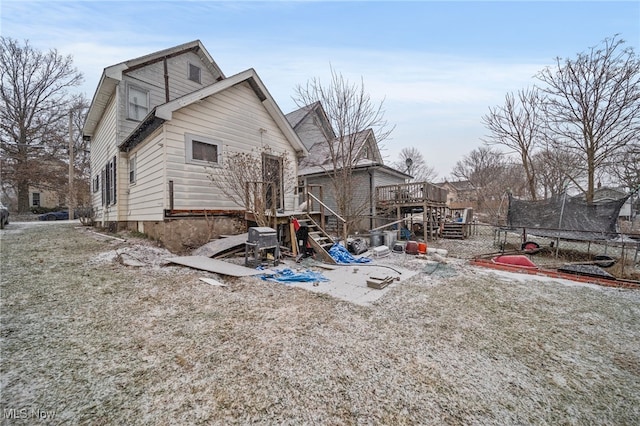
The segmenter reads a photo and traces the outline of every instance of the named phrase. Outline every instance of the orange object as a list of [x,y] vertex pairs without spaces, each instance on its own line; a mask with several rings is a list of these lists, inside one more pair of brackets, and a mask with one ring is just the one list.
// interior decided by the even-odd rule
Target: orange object
[[419,242],[418,245],[418,253],[421,254],[426,254],[427,252],[427,244],[423,242]]

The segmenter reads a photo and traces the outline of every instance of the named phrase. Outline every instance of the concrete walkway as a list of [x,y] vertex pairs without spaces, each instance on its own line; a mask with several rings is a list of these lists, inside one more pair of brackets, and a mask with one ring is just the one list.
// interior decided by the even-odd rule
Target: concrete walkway
[[[292,261],[285,261],[276,267],[269,268],[275,271],[286,268],[296,271],[314,270],[330,280],[325,282],[299,282],[283,283],[283,285],[293,286],[319,293],[323,293],[359,305],[369,305],[384,296],[389,290],[420,273],[420,271],[411,270],[395,266],[389,267],[374,260],[373,262],[366,264],[314,266],[310,263],[297,264]],[[382,278],[391,277],[400,279],[394,281],[383,289],[371,288],[367,286],[367,280],[373,277]]]

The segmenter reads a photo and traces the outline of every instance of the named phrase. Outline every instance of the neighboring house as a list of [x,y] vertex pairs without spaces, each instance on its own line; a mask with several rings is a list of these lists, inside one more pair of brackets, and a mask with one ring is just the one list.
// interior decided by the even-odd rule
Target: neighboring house
[[[308,156],[300,160],[298,174],[300,184],[304,186],[311,185],[321,185],[323,189],[323,200],[332,211],[337,209],[330,173],[334,171],[334,166],[330,149],[330,142],[336,147],[339,143],[321,104],[317,102],[311,105],[303,107],[286,115],[287,119],[309,151]],[[358,206],[363,218],[357,223],[352,231],[363,231],[376,227],[376,222],[372,219],[375,214],[375,187],[404,183],[411,176],[387,166],[384,163],[374,133],[370,128],[354,135],[352,170],[353,187],[358,189],[353,198],[354,206]],[[339,166],[345,163],[340,158],[337,162]]]
[[64,198],[60,196],[59,192],[35,186],[29,186],[29,205],[31,209],[35,209],[42,208],[49,209],[64,205]]
[[[68,205],[69,184],[69,167],[67,163],[55,158],[40,158],[36,163],[34,162],[30,168],[31,180],[31,184],[29,188],[29,207],[33,210],[43,210],[57,208]],[[80,179],[76,178],[76,189],[79,188]]]
[[325,143],[329,140],[334,139],[336,135],[330,124],[325,112],[320,102],[316,102],[312,104],[301,108],[286,115],[286,118],[302,141],[309,151],[316,143]]
[[469,181],[452,181],[452,182],[445,180],[444,182],[436,184],[448,191],[447,202],[447,207],[454,210],[468,208],[478,209],[477,196],[476,190]]
[[[599,187],[594,190],[594,194],[593,201],[594,203],[618,200],[628,196],[628,192],[621,188]],[[629,197],[625,203],[621,208],[618,217],[625,219],[630,220],[636,215],[632,207],[633,201],[633,197]],[[584,198],[584,194],[578,197]]]
[[[267,144],[275,155],[286,153],[295,159],[306,154],[307,150],[289,124],[255,71],[250,69],[229,77],[224,75],[199,40],[188,43],[105,68],[90,107],[83,131],[91,139],[92,203],[98,224],[115,229],[126,228],[139,231],[161,241],[173,252],[200,245],[218,234],[245,232],[244,207],[233,203],[210,181],[207,169],[225,167],[224,159],[231,153],[250,152]],[[295,188],[283,188],[282,198],[285,210],[293,210]]]

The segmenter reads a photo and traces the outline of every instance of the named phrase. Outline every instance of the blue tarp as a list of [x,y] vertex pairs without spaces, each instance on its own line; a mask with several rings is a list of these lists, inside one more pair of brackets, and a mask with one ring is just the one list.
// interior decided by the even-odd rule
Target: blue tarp
[[291,282],[312,282],[329,281],[329,279],[325,277],[320,273],[308,270],[300,272],[295,272],[288,268],[283,268],[285,269],[275,270],[273,274],[265,274],[260,277],[264,280],[284,283]]
[[357,258],[352,255],[345,247],[338,243],[336,243],[328,251],[330,255],[337,263],[342,264],[365,263],[371,262],[371,258],[363,257]]

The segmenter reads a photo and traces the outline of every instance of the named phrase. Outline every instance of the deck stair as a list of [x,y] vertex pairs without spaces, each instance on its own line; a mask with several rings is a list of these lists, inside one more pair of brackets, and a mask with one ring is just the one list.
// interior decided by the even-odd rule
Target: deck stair
[[306,226],[308,229],[308,241],[313,249],[314,249],[319,259],[326,263],[333,264],[338,263],[330,255],[328,251],[334,245],[335,241],[320,225],[307,214],[296,217],[296,218],[301,226]]
[[460,222],[445,222],[442,232],[442,238],[449,239],[465,239],[465,224]]

